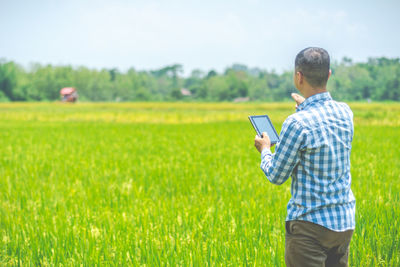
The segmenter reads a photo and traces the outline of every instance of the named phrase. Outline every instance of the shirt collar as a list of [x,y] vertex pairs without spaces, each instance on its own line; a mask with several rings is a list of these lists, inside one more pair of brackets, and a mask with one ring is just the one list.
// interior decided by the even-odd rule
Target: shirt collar
[[311,105],[313,103],[323,101],[332,100],[332,98],[329,92],[323,92],[311,96],[309,97],[297,107],[297,111],[299,111],[303,110],[307,107]]

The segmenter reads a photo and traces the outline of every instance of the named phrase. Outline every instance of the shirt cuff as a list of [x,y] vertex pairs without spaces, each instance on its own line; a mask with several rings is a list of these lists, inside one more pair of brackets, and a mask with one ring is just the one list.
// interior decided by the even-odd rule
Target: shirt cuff
[[264,155],[268,155],[272,154],[270,148],[267,147],[263,149],[261,153],[261,159],[262,159],[266,156]]
[[297,112],[298,112],[302,110],[303,110],[304,102],[304,101],[298,105],[297,104],[296,111]]

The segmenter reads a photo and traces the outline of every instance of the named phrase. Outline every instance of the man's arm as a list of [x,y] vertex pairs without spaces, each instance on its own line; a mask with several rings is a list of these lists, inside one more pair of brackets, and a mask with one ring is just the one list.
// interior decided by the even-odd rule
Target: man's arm
[[305,142],[305,134],[300,124],[296,121],[290,118],[284,122],[280,135],[280,142],[277,143],[276,149],[274,154],[271,153],[269,146],[263,148],[261,155],[261,168],[270,182],[279,185],[285,182],[291,174],[294,168],[300,160],[300,151],[303,147]]

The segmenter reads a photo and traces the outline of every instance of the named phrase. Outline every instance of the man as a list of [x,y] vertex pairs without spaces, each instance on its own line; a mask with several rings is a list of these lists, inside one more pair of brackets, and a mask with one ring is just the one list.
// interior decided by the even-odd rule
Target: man
[[305,98],[297,94],[291,94],[296,103],[296,113],[288,117],[283,124],[279,140],[273,155],[270,149],[271,145],[268,135],[264,132],[262,138],[255,136],[255,146],[261,154],[261,168],[270,182],[279,185],[283,183],[291,176],[291,198],[287,206],[285,249],[285,261],[288,266],[348,266],[349,245],[355,226],[355,199],[351,190],[350,158],[351,144],[353,137],[353,116],[352,112],[347,104],[334,101],[326,90],[326,85],[331,73],[329,55],[325,49],[314,47],[310,47],[299,52],[295,60],[294,82],[297,89]]

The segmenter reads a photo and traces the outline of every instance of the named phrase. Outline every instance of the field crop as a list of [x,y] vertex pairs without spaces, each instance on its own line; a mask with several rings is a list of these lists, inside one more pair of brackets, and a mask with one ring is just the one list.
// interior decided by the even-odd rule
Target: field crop
[[[25,103],[0,104],[0,265],[53,265],[73,266],[77,265],[192,266],[284,266],[284,224],[287,202],[290,197],[290,180],[280,187],[269,183],[259,168],[260,156],[253,146],[255,133],[247,119],[247,115],[268,114],[279,132],[283,120],[294,111],[293,103],[250,104],[154,103],[98,104],[80,103],[73,105],[54,103],[27,104]],[[400,125],[400,104],[356,104],[351,104],[355,117],[355,133],[352,152],[352,189],[357,199],[356,228],[352,241],[350,259],[351,266],[400,266],[400,151],[399,147]]]

